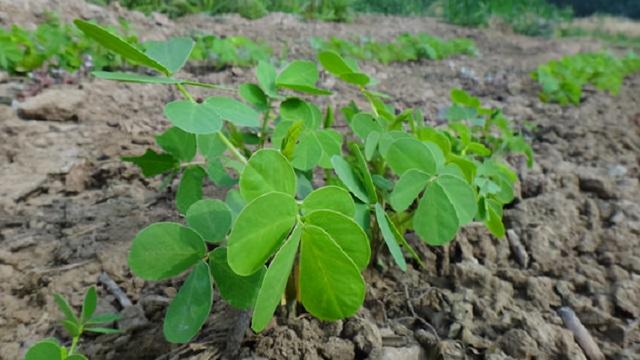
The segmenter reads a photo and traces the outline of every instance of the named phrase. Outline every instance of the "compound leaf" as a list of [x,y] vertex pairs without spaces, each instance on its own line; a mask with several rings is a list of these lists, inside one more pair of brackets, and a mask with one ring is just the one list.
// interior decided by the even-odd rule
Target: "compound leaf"
[[259,270],[280,245],[296,221],[297,209],[296,201],[291,195],[279,192],[272,192],[254,199],[238,215],[228,239],[228,259],[230,267],[239,275],[248,276]]
[[241,276],[235,273],[228,265],[227,253],[227,249],[223,247],[218,247],[209,254],[209,264],[213,278],[215,281],[222,297],[230,304],[235,307],[241,309],[246,309],[253,306],[266,270],[264,266],[256,272],[248,276]]
[[150,225],[139,232],[133,240],[128,257],[128,264],[134,274],[146,280],[161,280],[176,276],[188,269],[206,254],[206,245],[200,235],[193,230],[180,224],[167,222],[161,222]]
[[240,176],[239,183],[240,187],[240,191],[246,202],[250,201],[260,196],[270,192],[280,192],[294,196],[296,189],[296,179],[294,171],[290,163],[279,151],[271,149],[261,149],[252,155]]
[[169,342],[176,343],[187,343],[196,335],[210,314],[213,298],[212,279],[209,267],[204,261],[200,260],[195,266],[168,307],[163,326],[163,330],[165,337]]
[[280,301],[290,275],[297,252],[300,240],[301,227],[296,227],[292,233],[275,255],[265,274],[256,299],[251,326],[254,331],[258,332],[263,330],[267,325],[271,319]]
[[357,266],[331,237],[327,232],[317,226],[309,225],[304,225],[301,237],[300,264],[300,272],[299,285],[301,301],[306,310],[320,320],[332,321],[348,317],[354,314],[363,304],[365,295],[365,284]]

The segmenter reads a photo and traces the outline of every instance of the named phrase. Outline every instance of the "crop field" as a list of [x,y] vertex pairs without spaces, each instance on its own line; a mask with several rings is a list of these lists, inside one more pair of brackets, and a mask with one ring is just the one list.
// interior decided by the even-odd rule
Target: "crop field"
[[[468,0],[246,0],[234,2],[211,0],[25,0],[0,0],[0,359],[52,360],[121,359],[640,359],[640,21],[604,15],[577,18],[570,1]],[[632,2],[621,1],[611,13],[640,11]],[[581,17],[588,7],[575,7]]]

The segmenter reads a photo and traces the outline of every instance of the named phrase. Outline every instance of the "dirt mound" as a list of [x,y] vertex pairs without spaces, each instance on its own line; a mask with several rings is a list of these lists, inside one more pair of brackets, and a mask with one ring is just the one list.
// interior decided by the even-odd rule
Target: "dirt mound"
[[[153,141],[153,133],[167,126],[160,106],[178,94],[156,86],[121,84],[92,80],[52,88],[14,106],[0,105],[0,313],[0,359],[16,359],[32,342],[47,336],[62,336],[51,294],[58,291],[79,306],[84,288],[96,284],[99,273],[105,272],[124,289],[135,306],[123,311],[125,334],[87,338],[80,346],[93,359],[213,358],[334,359],[368,358],[389,359],[537,358],[582,359],[586,356],[557,312],[564,305],[574,310],[608,359],[639,359],[640,347],[640,111],[640,76],[627,79],[617,98],[588,89],[582,106],[565,108],[540,102],[528,73],[539,64],[564,55],[601,48],[599,43],[585,40],[552,41],[499,33],[491,30],[460,29],[426,18],[361,17],[351,24],[303,22],[290,15],[274,14],[253,22],[234,16],[217,17],[195,16],[178,20],[177,24],[158,16],[149,18],[114,7],[103,9],[78,1],[47,2],[43,1],[8,2],[0,0],[0,21],[32,24],[40,19],[45,10],[59,9],[63,18],[92,17],[108,22],[125,15],[147,39],[190,30],[265,39],[278,51],[286,45],[291,57],[309,57],[313,54],[307,40],[311,36],[372,37],[385,40],[403,32],[425,32],[444,37],[464,36],[476,40],[480,57],[393,65],[363,64],[363,69],[380,80],[379,90],[391,94],[394,104],[421,108],[433,120],[447,104],[451,87],[463,87],[489,104],[502,107],[510,118],[535,124],[530,136],[536,155],[536,165],[530,170],[520,163],[520,198],[504,212],[510,238],[498,241],[481,228],[468,225],[449,248],[432,248],[410,238],[427,262],[426,270],[411,267],[403,274],[387,261],[365,272],[370,284],[364,308],[354,318],[327,324],[304,315],[279,313],[275,321],[261,334],[246,332],[247,314],[229,308],[216,298],[213,312],[201,335],[192,344],[179,347],[168,345],[162,338],[161,323],[164,311],[180,282],[147,283],[132,276],[126,265],[126,252],[135,232],[151,222],[178,218],[171,193],[156,191],[160,181],[143,179],[138,172],[117,157],[140,152]],[[234,69],[200,76],[201,80],[235,85],[253,78],[252,70]],[[355,93],[342,85],[321,80],[339,93],[321,100],[340,106]],[[0,97],[13,98],[26,84],[6,76],[0,86]],[[122,311],[113,295],[101,289],[100,311]],[[49,99],[70,99],[69,93],[83,100],[53,103]],[[207,188],[210,196],[220,196],[219,189]],[[31,112],[18,111],[28,105]]]

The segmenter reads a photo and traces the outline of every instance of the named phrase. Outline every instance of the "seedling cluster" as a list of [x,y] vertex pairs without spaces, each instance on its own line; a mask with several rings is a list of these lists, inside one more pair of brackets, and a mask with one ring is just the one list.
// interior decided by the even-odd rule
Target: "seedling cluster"
[[100,325],[113,323],[119,319],[119,316],[115,314],[95,314],[97,306],[97,293],[95,287],[90,287],[85,294],[80,314],[78,315],[64,298],[58,294],[54,294],[54,299],[59,309],[64,315],[64,320],[61,322],[64,328],[72,338],[72,342],[69,348],[62,345],[54,338],[48,338],[38,342],[28,349],[25,355],[25,360],[86,360],[87,358],[77,351],[78,343],[83,333],[88,332],[102,334],[112,334],[120,332],[116,329],[108,328]]
[[311,45],[318,51],[332,51],[347,59],[372,60],[385,64],[396,62],[418,61],[423,59],[432,60],[440,60],[458,55],[476,55],[477,50],[472,39],[458,38],[450,40],[443,40],[437,37],[422,33],[414,35],[405,33],[400,35],[390,42],[380,42],[369,39],[362,39],[356,42],[335,37],[324,40],[320,38],[311,38]]
[[540,66],[531,75],[534,80],[538,81],[542,89],[539,95],[541,100],[547,102],[554,102],[563,105],[573,104],[578,105],[582,99],[582,89],[588,84],[599,90],[606,91],[613,95],[617,95],[624,79],[628,76],[640,70],[640,57],[630,51],[626,56],[619,58],[609,53],[601,52],[599,53],[583,53],[565,57],[559,60],[553,60]]
[[[308,313],[322,320],[338,320],[355,314],[364,302],[366,284],[361,272],[371,264],[379,264],[378,253],[388,250],[400,270],[407,271],[406,252],[418,266],[423,262],[403,235],[413,231],[423,241],[433,246],[449,244],[461,227],[473,221],[483,222],[494,235],[503,237],[502,206],[512,201],[516,175],[504,160],[506,153],[523,152],[532,162],[532,150],[498,109],[483,107],[478,99],[461,90],[453,90],[445,124],[429,127],[418,109],[397,110],[384,102],[385,96],[369,88],[372,79],[334,51],[321,51],[317,58],[328,73],[358,89],[370,109],[360,109],[353,102],[338,111],[348,126],[346,133],[333,129],[337,113],[331,106],[323,110],[306,98],[328,95],[332,92],[317,86],[320,74],[314,61],[294,60],[278,70],[268,62],[260,62],[256,69],[257,82],[240,85],[239,92],[243,102],[231,97],[213,96],[196,101],[186,88],[193,86],[215,87],[173,76],[192,54],[193,42],[185,37],[159,42],[145,52],[95,24],[76,19],[76,25],[89,37],[131,62],[156,71],[156,76],[116,72],[95,72],[97,77],[120,81],[154,83],[175,86],[184,97],[164,104],[164,114],[173,126],[155,138],[161,151],[147,150],[144,155],[124,158],[140,167],[145,176],[165,175],[165,184],[179,176],[175,207],[185,218],[184,223],[164,222],[152,224],[140,231],[133,240],[127,262],[135,275],[154,282],[190,273],[166,311],[164,334],[169,342],[182,343],[192,340],[209,316],[212,304],[214,284],[225,301],[240,309],[252,309],[252,330],[259,332],[267,326],[280,302],[300,303]],[[219,186],[229,188],[225,201],[203,198],[203,184],[208,179]]]

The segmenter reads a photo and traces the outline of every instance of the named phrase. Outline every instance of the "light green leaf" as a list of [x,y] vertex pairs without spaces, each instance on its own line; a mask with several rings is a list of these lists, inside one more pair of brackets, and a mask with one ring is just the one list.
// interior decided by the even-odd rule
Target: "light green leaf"
[[183,80],[175,79],[162,76],[153,76],[134,73],[121,72],[117,71],[112,72],[106,71],[93,71],[92,74],[96,77],[101,79],[137,83],[142,83],[165,84],[171,85],[183,83]]
[[133,163],[139,167],[145,177],[152,177],[178,168],[180,162],[170,154],[160,154],[151,149],[147,149],[145,153],[141,156],[127,156],[120,158],[124,161]]
[[161,222],[150,225],[139,232],[133,240],[128,257],[128,264],[134,274],[146,280],[162,280],[176,276],[188,269],[205,256],[206,248],[205,242],[198,233],[180,224],[167,222]]
[[218,113],[219,118],[226,120],[237,126],[256,127],[260,126],[259,113],[243,103],[228,97],[208,97],[203,104]]
[[62,324],[65,329],[69,334],[71,337],[75,337],[80,336],[81,332],[80,327],[81,325],[75,322],[68,320],[64,320],[63,319]]
[[148,41],[143,44],[146,49],[146,55],[154,59],[165,67],[171,74],[176,73],[179,69],[183,67],[189,57],[194,45],[194,41],[190,38],[184,37],[177,37],[162,41]]
[[187,343],[196,335],[209,316],[213,299],[212,279],[209,267],[204,261],[198,261],[194,268],[181,287],[176,296],[169,305],[163,324],[163,333],[168,341],[174,343]]
[[359,147],[356,143],[351,143],[349,147],[354,156],[356,161],[355,168],[362,182],[367,193],[369,201],[372,204],[377,202],[378,200],[376,191],[368,165]]
[[290,97],[281,103],[280,108],[280,116],[286,121],[294,122],[302,120],[304,123],[306,128],[315,129],[320,126],[320,120],[312,109],[310,103],[295,97]]
[[219,247],[210,253],[209,258],[209,264],[213,278],[215,281],[222,297],[230,304],[235,307],[241,309],[246,309],[253,306],[266,271],[264,265],[261,269],[249,276],[239,276],[229,267],[227,257],[227,249],[223,247]]
[[433,128],[420,128],[417,132],[417,136],[419,140],[424,141],[429,141],[434,143],[438,145],[445,156],[451,152],[451,143],[449,139],[446,135],[439,131]]
[[287,65],[276,78],[276,86],[279,88],[285,88],[297,91],[318,95],[326,95],[331,94],[331,92],[323,89],[316,88],[315,85],[318,80],[319,76],[317,68],[313,62],[302,60],[295,60]]
[[377,148],[381,135],[381,133],[376,131],[371,131],[366,138],[365,143],[365,156],[368,161],[370,161],[373,157]]
[[291,195],[278,192],[271,192],[254,199],[238,215],[228,239],[228,259],[230,267],[239,275],[248,276],[259,270],[280,245],[296,221],[297,211],[297,205],[295,200]]
[[391,168],[396,174],[401,175],[408,170],[413,169],[419,170],[429,175],[435,174],[436,170],[436,160],[431,150],[424,143],[412,138],[401,138],[394,141],[389,147],[386,153],[385,158]]
[[212,242],[218,242],[223,240],[231,227],[232,219],[231,211],[225,202],[215,199],[204,199],[196,202],[190,206],[186,214],[186,220],[188,225],[199,233],[205,241]]
[[230,207],[228,208],[232,211],[232,215],[235,221],[238,215],[246,204],[242,196],[238,190],[234,189],[230,189],[227,193],[225,199],[225,203]]
[[369,84],[369,77],[365,74],[358,72],[350,66],[334,51],[323,51],[318,54],[318,59],[324,68],[331,73],[344,81],[350,83],[363,86]]
[[367,235],[355,221],[343,214],[330,210],[317,210],[309,213],[305,217],[305,223],[320,227],[331,237],[358,267],[361,271],[365,269],[369,262],[371,254],[371,247]]
[[306,215],[313,211],[325,209],[332,210],[345,215],[349,217],[353,217],[355,213],[355,204],[350,194],[345,190],[337,186],[325,186],[315,190],[305,197],[301,207],[302,213]]
[[505,236],[505,229],[504,225],[502,221],[502,209],[501,205],[497,202],[490,199],[485,202],[486,204],[486,219],[483,221],[491,233],[496,237],[501,238]]
[[446,193],[449,200],[456,210],[459,226],[460,226],[470,223],[473,219],[477,211],[477,199],[472,187],[464,180],[456,176],[447,175],[443,175],[438,177],[436,181],[443,189]]
[[76,323],[80,322],[79,321],[73,309],[69,304],[65,298],[59,294],[55,293],[54,294],[54,301],[55,301],[57,305],[59,310],[64,314],[66,320]]
[[377,222],[384,239],[385,243],[398,267],[403,271],[407,271],[407,265],[394,233],[393,232],[389,223],[388,217],[381,205],[377,202],[375,205],[375,213]]
[[227,148],[224,142],[221,140],[220,133],[213,133],[207,134],[197,135],[197,144],[198,150],[205,158],[210,159],[215,158],[221,155],[225,152]]
[[35,344],[29,348],[25,354],[25,360],[65,360],[63,357],[63,353],[61,347],[54,341],[49,339],[45,339]]
[[103,334],[115,334],[120,333],[120,330],[114,328],[96,327],[85,327],[84,330],[88,332],[98,333]]
[[182,161],[187,162],[191,161],[195,157],[196,151],[196,136],[186,132],[176,127],[170,127],[161,134],[155,137],[157,144],[164,150],[172,155],[176,158]]
[[337,155],[341,155],[342,149],[342,135],[336,131],[332,129],[326,129],[322,130],[317,130],[316,134],[322,148],[322,155],[319,164],[322,168],[327,169],[331,169],[333,166],[331,162],[331,158]]
[[228,172],[226,171],[224,166],[219,158],[209,158],[207,162],[207,169],[206,171],[209,178],[214,184],[220,187],[229,187],[235,185],[237,182],[237,180],[230,176]]
[[259,332],[265,328],[271,319],[280,301],[290,275],[297,252],[300,241],[301,227],[296,227],[292,233],[275,255],[266,272],[256,299],[251,326],[254,331]]
[[176,195],[176,206],[181,214],[186,214],[190,206],[202,198],[203,194],[202,188],[204,179],[207,174],[201,166],[190,166],[185,169],[179,184]]
[[406,132],[402,131],[391,131],[387,132],[383,132],[378,143],[378,149],[380,154],[384,157],[386,157],[389,148],[397,139],[406,138],[412,139],[411,135]]
[[269,102],[267,96],[264,92],[258,85],[250,83],[246,83],[239,86],[239,95],[246,101],[255,107],[258,111],[262,112],[267,110],[269,106]]
[[353,116],[353,117],[350,123],[350,126],[353,131],[361,140],[365,140],[370,133],[373,132],[383,133],[384,131],[382,127],[374,117],[368,113],[362,112]]
[[466,147],[466,151],[474,153],[484,157],[490,156],[492,151],[483,144],[475,142],[470,142]]
[[331,158],[331,162],[338,177],[344,184],[357,198],[366,203],[370,201],[363,184],[348,162],[341,157],[336,155]]
[[130,61],[138,64],[143,65],[158,71],[166,75],[170,75],[171,71],[154,59],[144,53],[117,35],[97,25],[77,18],[74,23],[84,34],[98,42],[102,46],[120,55]]
[[331,321],[345,318],[354,314],[363,305],[365,294],[365,284],[357,266],[328,234],[319,227],[311,225],[304,225],[301,238],[299,286],[301,301],[306,310],[320,320]]
[[290,163],[279,151],[271,149],[261,149],[252,155],[240,176],[239,184],[241,193],[246,201],[250,201],[260,196],[273,191],[280,192],[294,196],[296,189],[296,179],[294,171]]
[[96,309],[97,303],[97,295],[95,287],[91,286],[87,291],[84,298],[82,308],[81,314],[82,314],[81,318],[81,322],[85,323],[91,318]]
[[433,182],[427,189],[425,193],[418,203],[418,207],[413,218],[413,225],[414,229],[421,239],[430,245],[444,245],[453,239],[459,227],[458,219],[455,207],[451,202],[442,186],[437,182]]
[[318,164],[322,156],[322,147],[314,131],[306,131],[301,135],[297,144],[296,145],[291,163],[295,168],[304,171],[310,170]]
[[425,188],[430,178],[430,176],[419,170],[411,169],[402,174],[390,195],[389,201],[391,205],[396,212],[400,212],[404,211],[409,207]]
[[279,96],[276,87],[276,69],[271,63],[263,61],[259,61],[256,70],[256,76],[258,80],[260,86],[266,95],[272,98],[278,98]]
[[164,114],[173,125],[189,133],[198,134],[209,134],[217,132],[222,128],[223,122],[219,113],[206,104],[201,104],[186,100],[177,100],[166,104],[164,108]]

